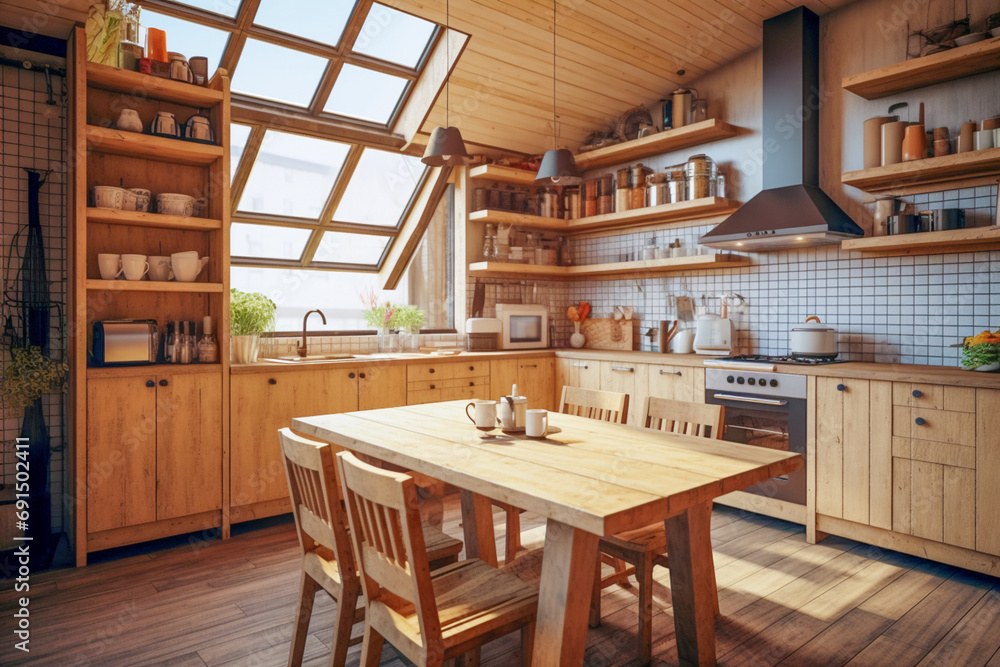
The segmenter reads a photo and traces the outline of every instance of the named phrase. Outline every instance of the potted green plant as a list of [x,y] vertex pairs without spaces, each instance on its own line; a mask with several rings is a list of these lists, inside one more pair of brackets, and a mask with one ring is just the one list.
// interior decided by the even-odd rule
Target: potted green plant
[[362,314],[367,326],[376,328],[378,337],[377,344],[379,353],[393,353],[399,351],[399,343],[398,336],[391,331],[397,327],[397,313],[398,307],[388,301],[380,302],[377,294],[372,288],[361,291],[360,296],[363,307]]
[[231,292],[230,307],[230,331],[232,343],[232,362],[237,363],[255,363],[259,354],[260,336],[273,331],[276,323],[276,304],[263,294],[242,292],[234,288]]
[[412,305],[403,305],[396,308],[395,317],[396,325],[401,331],[401,335],[404,339],[401,345],[402,349],[406,351],[415,351],[419,349],[419,335],[420,329],[425,319],[424,312],[416,306]]

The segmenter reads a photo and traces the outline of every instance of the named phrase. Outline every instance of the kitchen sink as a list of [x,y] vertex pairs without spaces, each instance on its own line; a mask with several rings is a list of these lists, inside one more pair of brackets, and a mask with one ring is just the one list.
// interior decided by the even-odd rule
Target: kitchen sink
[[304,363],[314,363],[352,359],[359,355],[347,354],[329,354],[327,355],[309,355],[305,357],[293,356],[269,357],[263,357],[262,361],[268,362],[297,364]]

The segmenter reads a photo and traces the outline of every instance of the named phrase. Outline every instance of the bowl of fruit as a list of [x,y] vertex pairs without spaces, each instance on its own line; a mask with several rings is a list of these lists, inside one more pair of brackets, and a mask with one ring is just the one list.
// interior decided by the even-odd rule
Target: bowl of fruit
[[964,369],[985,372],[1000,370],[1000,329],[996,332],[985,331],[972,337],[966,337],[962,345],[961,364]]

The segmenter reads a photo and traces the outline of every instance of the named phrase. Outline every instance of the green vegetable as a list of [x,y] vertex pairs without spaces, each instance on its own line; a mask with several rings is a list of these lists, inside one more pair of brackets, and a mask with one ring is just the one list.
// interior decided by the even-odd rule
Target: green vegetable
[[260,293],[246,293],[233,288],[231,292],[230,309],[230,332],[232,336],[261,334],[273,331],[276,323],[276,304],[264,295]]
[[968,369],[972,369],[993,364],[1000,363],[1000,344],[992,343],[981,343],[964,347],[962,351],[962,367]]
[[40,347],[33,346],[25,348],[11,348],[11,362],[3,374],[3,383],[0,387],[0,400],[7,407],[16,411],[22,410],[44,394],[66,393],[67,388],[66,379],[68,364],[56,361],[43,355]]

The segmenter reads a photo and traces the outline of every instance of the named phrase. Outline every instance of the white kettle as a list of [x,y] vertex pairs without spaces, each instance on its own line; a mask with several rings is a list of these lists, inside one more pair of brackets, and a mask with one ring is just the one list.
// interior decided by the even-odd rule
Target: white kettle
[[735,347],[736,335],[735,323],[731,319],[723,318],[713,314],[702,314],[696,322],[696,333],[694,343],[695,352],[699,354],[710,355],[730,354]]

